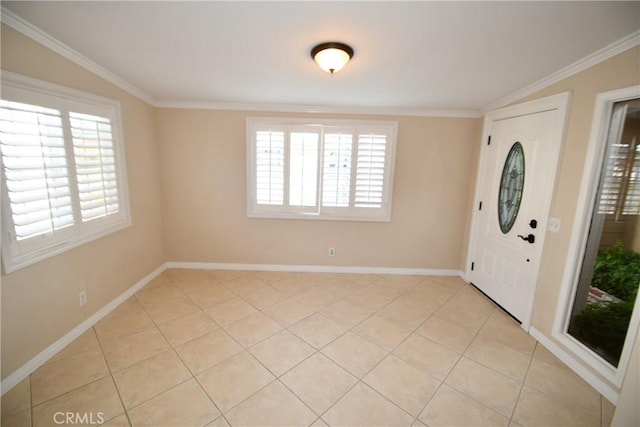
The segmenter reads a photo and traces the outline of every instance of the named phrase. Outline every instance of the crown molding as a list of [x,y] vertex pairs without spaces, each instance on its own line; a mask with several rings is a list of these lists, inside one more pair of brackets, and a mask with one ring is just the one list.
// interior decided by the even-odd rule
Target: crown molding
[[284,104],[269,104],[166,100],[159,100],[89,59],[4,7],[1,7],[0,21],[80,66],[104,79],[130,94],[155,107],[162,108],[223,110],[241,111],[309,113],[352,114],[431,117],[464,118],[478,118],[483,116],[486,112],[506,106],[562,80],[578,73],[640,44],[640,30],[633,33],[540,80],[492,103],[479,110],[386,107],[338,106],[323,106]]
[[155,99],[140,89],[114,74],[58,40],[4,7],[1,7],[1,22],[30,38],[69,60],[104,79],[130,94],[152,105],[155,105]]
[[619,40],[565,67],[550,75],[519,90],[488,105],[482,109],[483,113],[504,107],[536,92],[594,66],[640,44],[640,29]]
[[304,113],[321,114],[325,113],[336,114],[359,114],[368,115],[401,116],[442,117],[461,118],[480,118],[484,114],[480,111],[476,110],[416,109],[392,107],[334,106],[322,106],[287,104],[234,103],[199,102],[195,101],[157,101],[154,105],[159,108],[176,109],[200,109],[240,111],[266,112]]

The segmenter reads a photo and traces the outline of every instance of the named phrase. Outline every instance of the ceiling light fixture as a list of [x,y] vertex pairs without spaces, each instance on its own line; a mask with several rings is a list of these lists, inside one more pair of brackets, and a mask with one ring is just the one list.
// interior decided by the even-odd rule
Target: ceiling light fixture
[[313,47],[311,51],[311,56],[316,63],[325,71],[333,75],[336,72],[342,69],[353,56],[354,52],[352,48],[344,43],[336,42],[326,42]]

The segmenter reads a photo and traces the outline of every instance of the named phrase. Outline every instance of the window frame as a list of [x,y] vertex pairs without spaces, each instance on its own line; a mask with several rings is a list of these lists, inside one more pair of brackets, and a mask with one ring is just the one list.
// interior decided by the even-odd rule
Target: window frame
[[[62,119],[63,136],[67,162],[66,166],[69,173],[69,186],[73,201],[74,223],[63,229],[27,238],[19,241],[16,237],[4,166],[0,156],[2,215],[1,221],[3,232],[1,246],[3,273],[8,274],[124,229],[131,226],[131,219],[124,140],[120,105],[119,101],[3,70],[1,84],[3,100],[57,109]],[[70,134],[70,112],[107,117],[110,121],[113,145],[119,209],[117,213],[107,215],[100,218],[83,221],[79,208],[79,194],[75,164],[73,150],[73,141]]]
[[[391,222],[393,187],[397,146],[398,121],[329,119],[313,118],[246,117],[246,165],[247,169],[246,214],[248,218],[295,219],[353,221],[378,222]],[[317,207],[315,211],[306,206],[289,206],[288,199],[290,179],[289,174],[290,166],[289,159],[291,143],[290,133],[301,129],[316,130],[320,136],[318,142],[316,202]],[[267,128],[284,131],[284,199],[282,205],[257,204],[257,153],[256,132]],[[348,207],[330,206],[323,206],[323,186],[325,146],[324,133],[336,130],[342,131],[352,129],[350,177],[350,199]],[[381,207],[356,207],[353,203],[355,199],[356,173],[358,162],[358,150],[359,136],[373,133],[386,135],[386,144]]]

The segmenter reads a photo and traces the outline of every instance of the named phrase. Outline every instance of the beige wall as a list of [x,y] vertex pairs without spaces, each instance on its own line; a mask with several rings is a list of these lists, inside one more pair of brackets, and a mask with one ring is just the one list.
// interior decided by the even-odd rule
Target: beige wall
[[[2,378],[5,378],[94,313],[159,266],[164,262],[158,153],[155,132],[155,110],[148,105],[2,24],[1,43],[2,69],[115,99],[121,101],[132,218],[132,227],[2,277],[1,311],[2,353]],[[87,290],[88,304],[80,308],[78,302],[78,292]]]
[[[462,270],[466,250],[466,237],[481,128],[481,119],[439,118],[379,117],[385,120],[399,120],[399,126],[393,197],[392,221],[388,223],[299,220],[248,219],[246,215],[245,118],[256,113],[203,110],[161,109],[157,112],[164,194],[165,240],[168,261],[302,265],[323,265],[447,269]],[[327,254],[328,247],[336,247],[336,256],[330,258]],[[339,118],[377,118],[373,117],[340,116]]]
[[[551,216],[561,219],[562,225],[559,234],[548,233],[545,245],[532,316],[532,326],[541,332],[571,355],[571,352],[551,337],[555,314],[565,267],[578,200],[589,139],[596,97],[599,93],[640,84],[640,48],[636,47],[547,88],[523,100],[529,100],[563,92],[570,91],[572,95],[566,139],[551,209]],[[631,363],[640,363],[637,359]]]

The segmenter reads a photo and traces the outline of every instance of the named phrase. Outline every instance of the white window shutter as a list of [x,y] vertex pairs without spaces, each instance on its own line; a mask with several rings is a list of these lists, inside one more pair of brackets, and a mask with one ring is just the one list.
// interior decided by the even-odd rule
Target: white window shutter
[[289,205],[293,207],[317,207],[318,168],[319,146],[319,134],[316,132],[290,132],[290,139],[289,162]]
[[285,159],[284,154],[285,148],[283,131],[258,130],[255,136],[256,140],[255,159],[255,184],[256,204],[261,205],[283,205],[284,201],[284,169]]
[[81,217],[84,222],[119,212],[118,184],[116,173],[116,158],[114,147],[111,123],[109,119],[97,116],[70,112],[69,116],[73,147]]
[[323,176],[323,184],[322,205],[329,207],[349,207],[350,201],[351,185],[352,155],[353,133],[341,133],[325,132],[324,137]]
[[60,112],[54,109],[1,100],[0,105],[0,147],[2,151],[2,163],[16,240],[20,241],[43,234],[52,233],[74,224],[73,206],[66,155],[62,117]]
[[387,136],[378,134],[360,134],[358,136],[355,190],[355,207],[379,208],[382,207],[384,192],[385,170],[387,147]]

